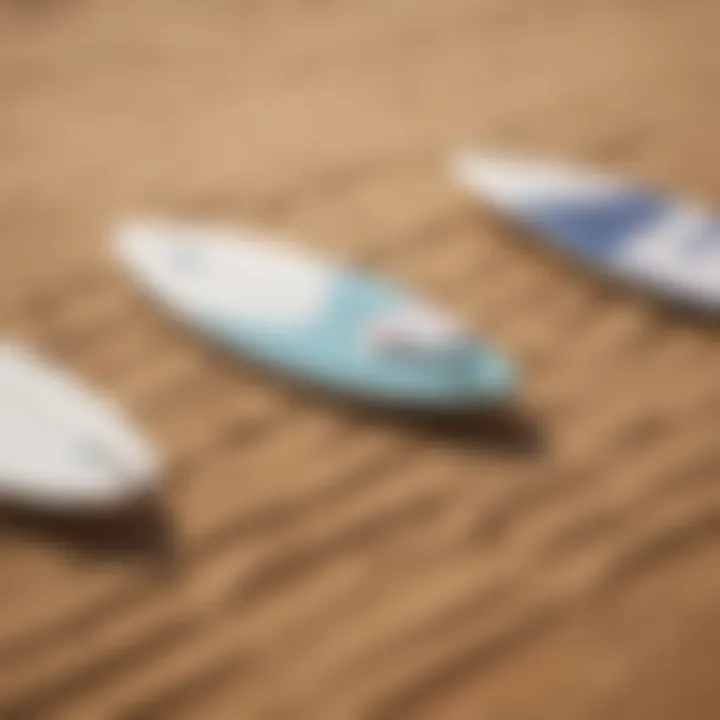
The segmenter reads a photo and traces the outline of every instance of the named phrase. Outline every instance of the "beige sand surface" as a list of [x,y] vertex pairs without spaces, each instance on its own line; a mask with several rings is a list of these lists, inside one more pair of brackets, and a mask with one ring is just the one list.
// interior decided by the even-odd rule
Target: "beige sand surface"
[[[478,209],[451,186],[441,169],[445,150],[465,141],[593,162],[711,202],[720,198],[718,0],[0,0],[0,314],[3,330],[28,339],[122,399],[171,460],[161,505],[146,515],[94,523],[65,522],[5,512],[0,517],[0,718],[68,720],[540,720],[713,720],[720,717],[720,520],[719,512],[720,336],[712,323],[673,313],[552,257]],[[104,253],[103,233],[117,215],[143,211],[170,212],[298,229],[311,244],[354,259],[443,300],[522,359],[526,375],[518,415],[504,427],[452,428],[360,414],[292,391],[249,368],[221,360],[139,298]]]

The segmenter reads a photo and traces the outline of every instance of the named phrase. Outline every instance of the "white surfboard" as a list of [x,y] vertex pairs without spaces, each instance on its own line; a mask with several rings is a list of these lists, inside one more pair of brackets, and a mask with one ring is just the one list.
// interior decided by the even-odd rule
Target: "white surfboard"
[[96,395],[78,379],[42,360],[35,352],[18,344],[6,342],[0,344],[0,501],[36,506],[42,509],[107,509],[134,499],[150,490],[154,484],[159,464],[153,452],[137,434],[119,408]]
[[484,155],[464,150],[451,160],[451,173],[456,182],[475,197],[536,233],[539,238],[559,247],[591,265],[685,303],[710,308],[720,308],[720,218],[715,214],[688,201],[672,198],[634,183],[597,172],[579,169],[563,163]]
[[488,342],[471,334],[454,318],[406,289],[310,253],[284,238],[249,230],[236,230],[210,224],[188,224],[169,221],[140,219],[117,226],[112,244],[121,261],[143,288],[181,319],[238,354],[323,388],[394,406],[458,409],[499,402],[512,393],[515,380],[513,367]]

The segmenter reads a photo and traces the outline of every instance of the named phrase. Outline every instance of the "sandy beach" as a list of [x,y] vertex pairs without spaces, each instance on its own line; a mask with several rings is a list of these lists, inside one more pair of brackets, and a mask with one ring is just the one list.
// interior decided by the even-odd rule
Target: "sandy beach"
[[[130,516],[90,520],[39,517],[10,508],[0,510],[0,719],[9,720],[713,720],[720,717],[720,505],[720,333],[715,322],[664,307],[647,296],[602,280],[500,222],[453,187],[444,168],[448,152],[467,144],[586,162],[713,205],[720,197],[720,147],[717,140],[720,5],[714,0],[71,0],[0,0],[0,314],[3,332],[29,342],[118,398],[169,460],[160,499]],[[141,297],[107,253],[107,229],[117,219],[142,212],[218,220],[291,231],[309,245],[405,283],[444,303],[511,353],[524,368],[520,396],[506,416],[471,425],[393,418],[302,393],[270,375],[220,356]]]

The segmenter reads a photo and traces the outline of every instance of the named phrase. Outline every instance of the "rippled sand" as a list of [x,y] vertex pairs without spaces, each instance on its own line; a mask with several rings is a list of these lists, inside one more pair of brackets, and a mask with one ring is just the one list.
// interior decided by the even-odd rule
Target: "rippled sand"
[[[719,514],[720,336],[713,323],[673,313],[552,256],[471,204],[442,174],[443,152],[464,142],[558,154],[599,164],[711,202],[719,197],[717,0],[90,0],[0,0],[0,307],[5,330],[29,340],[119,396],[170,458],[166,490],[157,508],[105,521],[61,521],[4,510],[0,516],[0,718],[84,720],[538,720],[712,720],[720,716]],[[517,411],[494,422],[466,428],[362,413],[296,391],[253,369],[218,358],[139,297],[104,254],[103,232],[118,214],[159,211],[296,229],[311,243],[409,283],[449,304],[523,360],[527,377]]]

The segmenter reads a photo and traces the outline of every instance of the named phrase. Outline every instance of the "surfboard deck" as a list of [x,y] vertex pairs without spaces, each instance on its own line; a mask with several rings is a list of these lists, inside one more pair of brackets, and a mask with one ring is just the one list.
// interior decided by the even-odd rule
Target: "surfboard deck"
[[77,377],[42,358],[30,348],[8,340],[0,345],[0,500],[6,503],[36,506],[44,510],[110,509],[131,501],[152,489],[159,467],[158,459],[145,441],[141,439],[121,410],[113,403],[99,396]]
[[208,224],[186,224],[155,220],[140,220],[119,225],[112,240],[118,257],[144,289],[179,318],[241,356],[274,368],[302,382],[351,397],[395,406],[442,409],[456,409],[503,402],[512,392],[515,380],[512,364],[487,342],[474,337],[451,316],[407,290],[307,251],[286,237],[250,230],[240,230]]
[[574,167],[563,163],[482,155],[471,151],[463,151],[451,158],[450,171],[455,181],[474,197],[514,220],[544,240],[593,267],[681,303],[711,309],[720,308],[720,216],[689,201],[673,198],[659,191],[601,173]]

